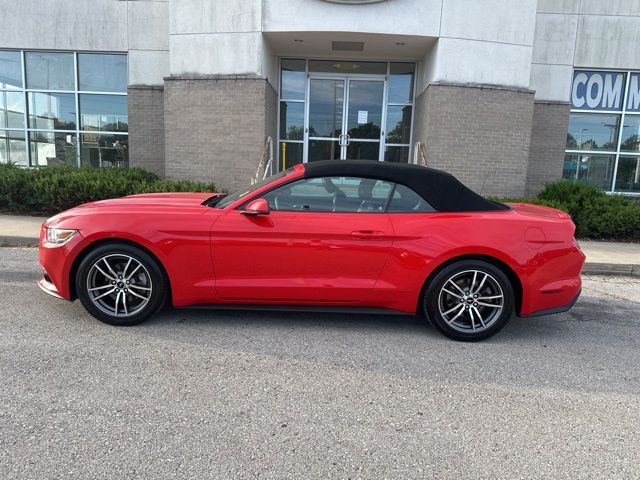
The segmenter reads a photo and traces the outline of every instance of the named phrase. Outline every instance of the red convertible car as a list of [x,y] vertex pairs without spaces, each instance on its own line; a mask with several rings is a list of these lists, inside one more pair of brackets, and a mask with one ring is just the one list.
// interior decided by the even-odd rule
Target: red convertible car
[[580,272],[585,258],[574,239],[574,224],[566,213],[542,206],[494,203],[474,193],[449,174],[426,167],[367,161],[326,161],[297,165],[235,194],[185,193],[143,194],[85,204],[52,217],[42,227],[39,258],[44,272],[38,285],[49,294],[69,300],[80,299],[87,311],[99,320],[114,325],[134,325],[152,316],[168,301],[175,307],[212,306],[219,308],[252,308],[303,309],[424,314],[441,333],[458,340],[479,340],[495,334],[515,315],[527,317],[566,311],[574,304],[581,290]]

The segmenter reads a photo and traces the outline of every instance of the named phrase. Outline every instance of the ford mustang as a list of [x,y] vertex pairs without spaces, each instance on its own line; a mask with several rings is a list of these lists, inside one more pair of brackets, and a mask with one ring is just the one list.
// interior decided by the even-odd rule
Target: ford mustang
[[585,259],[574,238],[575,227],[568,215],[555,209],[525,204],[501,204],[482,198],[446,172],[420,166],[367,161],[325,161],[296,165],[234,194],[192,193],[143,194],[85,204],[56,215],[42,225],[39,254],[43,274],[38,285],[48,294],[68,300],[79,299],[86,310],[98,320],[114,325],[134,325],[148,319],[169,302],[173,307],[197,306],[222,308],[299,309],[415,314],[426,317],[438,331],[456,340],[477,341],[497,333],[513,316],[528,317],[566,311],[574,304],[581,290],[581,270]]

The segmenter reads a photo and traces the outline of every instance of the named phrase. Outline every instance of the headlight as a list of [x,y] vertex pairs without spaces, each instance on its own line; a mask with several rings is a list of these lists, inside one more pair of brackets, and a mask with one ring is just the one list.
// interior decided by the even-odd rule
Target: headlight
[[60,245],[69,241],[77,232],[77,230],[69,229],[64,229],[52,228],[48,227],[46,230],[47,236],[47,242]]

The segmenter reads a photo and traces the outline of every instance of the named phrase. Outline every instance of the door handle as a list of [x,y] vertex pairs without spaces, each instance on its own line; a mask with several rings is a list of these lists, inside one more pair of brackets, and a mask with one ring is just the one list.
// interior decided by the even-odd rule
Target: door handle
[[367,239],[381,239],[385,237],[385,233],[381,231],[369,230],[356,230],[358,231],[353,231],[349,234],[354,238]]

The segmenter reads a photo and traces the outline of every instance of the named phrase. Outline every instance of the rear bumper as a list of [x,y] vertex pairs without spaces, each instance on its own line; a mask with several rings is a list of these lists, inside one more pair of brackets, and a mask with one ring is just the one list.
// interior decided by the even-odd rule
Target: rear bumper
[[578,299],[581,293],[581,288],[573,299],[565,305],[537,311],[524,315],[520,315],[521,318],[527,318],[536,317],[555,314],[562,313],[570,310],[574,306]]
[[582,289],[581,271],[585,261],[585,257],[576,244],[567,248],[547,251],[540,255],[522,278],[522,303],[519,313],[519,317],[527,317],[544,315],[562,312],[570,309],[578,298]]

